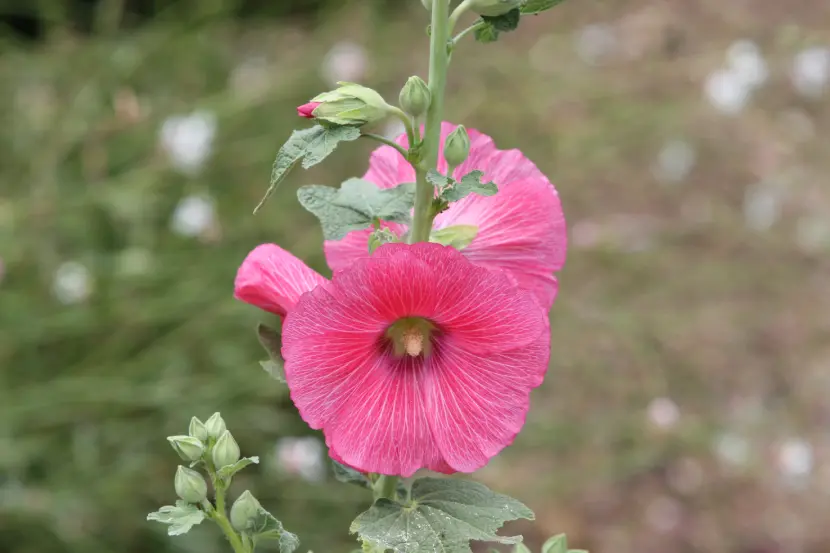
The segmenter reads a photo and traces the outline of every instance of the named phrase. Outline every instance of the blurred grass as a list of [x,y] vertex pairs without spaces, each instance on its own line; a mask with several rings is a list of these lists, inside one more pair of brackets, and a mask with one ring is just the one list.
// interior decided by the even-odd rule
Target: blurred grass
[[[828,249],[804,251],[795,244],[797,221],[807,213],[830,218],[827,99],[801,100],[786,83],[791,56],[804,45],[829,42],[827,6],[805,2],[785,11],[773,2],[719,4],[627,0],[615,3],[566,3],[546,17],[531,18],[496,46],[463,45],[455,55],[447,117],[493,135],[501,148],[520,147],[557,183],[572,230],[572,248],[552,317],[552,369],[516,444],[475,477],[527,501],[539,514],[526,536],[533,545],[559,530],[570,532],[572,543],[595,551],[823,552],[830,546],[827,413],[830,319]],[[364,172],[370,145],[349,145],[321,167],[291,176],[259,216],[249,214],[264,191],[275,151],[297,123],[293,108],[327,85],[320,77],[320,62],[338,40],[354,40],[370,51],[366,82],[393,98],[408,75],[426,73],[421,5],[381,10],[359,2],[309,19],[234,19],[175,12],[119,32],[86,35],[52,24],[42,42],[26,45],[6,36],[0,58],[0,254],[5,269],[0,286],[0,551],[23,553],[224,551],[215,531],[203,529],[172,541],[144,520],[146,513],[172,500],[173,455],[163,437],[182,432],[191,416],[221,411],[246,454],[268,455],[279,437],[311,433],[294,412],[284,390],[268,381],[256,364],[262,356],[252,330],[261,314],[232,300],[232,278],[245,253],[263,241],[278,242],[326,274],[318,224],[298,207],[294,192],[299,183],[333,183]],[[249,488],[313,551],[348,550],[348,522],[366,503],[361,491],[288,479],[263,464],[235,482],[236,492]],[[702,82],[734,39],[747,37],[759,42],[771,65],[771,80],[738,118],[720,116],[702,99]],[[174,171],[157,142],[165,119],[199,110],[217,115],[215,152],[195,178]],[[747,229],[742,212],[746,186],[789,174],[780,220],[766,233]],[[172,234],[169,221],[181,197],[207,193],[217,201],[218,224],[201,238]],[[680,137],[696,146],[698,162],[682,184],[662,187],[650,170],[663,142]],[[62,306],[50,292],[56,269],[69,259],[83,262],[94,276],[94,291],[87,302]],[[574,51],[574,35],[587,23],[611,24],[622,46],[597,68],[582,62]],[[812,444],[815,468],[796,487],[780,476],[777,446],[794,437]],[[745,467],[725,467],[712,451],[713,441],[725,431],[747,440],[751,455]],[[656,398],[670,398],[680,409],[677,423],[661,430],[648,420],[648,406]],[[124,272],[125,256],[139,250],[149,255],[146,273]],[[792,114],[807,120],[813,133],[805,140],[789,124]]]

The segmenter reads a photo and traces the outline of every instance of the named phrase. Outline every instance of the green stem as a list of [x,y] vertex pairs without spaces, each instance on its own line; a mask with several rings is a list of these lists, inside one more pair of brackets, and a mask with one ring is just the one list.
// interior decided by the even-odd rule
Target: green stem
[[398,108],[393,108],[395,116],[399,118],[404,125],[409,142],[409,147],[412,148],[416,146],[418,142],[417,137],[413,123],[412,118],[402,110]]
[[210,470],[211,479],[214,484],[216,505],[215,509],[207,502],[207,511],[211,518],[215,521],[227,538],[233,549],[234,553],[250,553],[253,551],[244,544],[239,534],[233,528],[226,515],[225,498],[225,484],[220,480],[216,478],[212,470]]
[[[450,27],[449,16],[449,0],[434,0],[432,10],[431,40],[429,72],[429,85],[431,93],[431,103],[426,117],[424,137],[422,143],[423,162],[417,170],[415,212],[409,242],[414,243],[429,240],[434,214],[432,207],[434,196],[434,188],[426,179],[426,171],[437,167],[448,63],[448,51],[447,47]],[[464,3],[453,12],[458,13]]]
[[396,498],[396,490],[399,477],[393,476],[380,475],[380,476],[373,488],[375,499],[385,498],[394,501]]
[[465,0],[458,5],[449,17],[449,24],[447,34],[450,35],[452,34],[456,26],[459,19],[471,6],[474,0]]
[[365,133],[361,133],[361,137],[369,138],[391,147],[395,148],[406,160],[408,157],[408,153],[406,149],[405,149],[394,141],[380,135],[372,133]]
[[461,31],[452,39],[451,44],[451,49],[454,49],[458,42],[470,33],[474,32],[485,25],[485,22],[482,20],[478,20],[470,26]]

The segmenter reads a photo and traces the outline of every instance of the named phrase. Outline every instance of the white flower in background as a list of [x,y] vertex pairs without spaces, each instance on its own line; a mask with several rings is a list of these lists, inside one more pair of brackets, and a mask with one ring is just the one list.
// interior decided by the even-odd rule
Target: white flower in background
[[618,42],[617,35],[613,27],[607,24],[590,24],[583,27],[576,36],[575,47],[577,54],[582,61],[590,65],[599,65],[614,53],[618,47]]
[[757,231],[765,231],[771,228],[778,220],[780,216],[781,206],[781,202],[780,193],[769,184],[759,183],[748,188],[745,193],[743,205],[745,221],[748,228]]
[[731,69],[720,69],[708,75],[704,88],[705,95],[712,106],[721,112],[728,115],[736,115],[744,109],[750,98],[751,89],[745,80],[738,72]]
[[168,156],[173,167],[185,174],[192,175],[199,171],[210,156],[216,131],[217,123],[215,115],[205,111],[197,111],[189,115],[169,117],[163,124],[160,133],[160,141],[162,147]]
[[383,126],[382,133],[383,136],[391,140],[395,140],[401,135],[406,133],[406,129],[403,123],[399,119],[395,118],[390,120]]
[[779,471],[786,477],[795,477],[795,478],[807,476],[812,472],[814,463],[813,454],[813,449],[811,444],[801,439],[791,439],[782,443],[779,448],[777,458]]
[[56,298],[62,303],[68,305],[80,303],[86,300],[91,295],[93,286],[90,272],[85,265],[75,261],[68,261],[60,265],[55,273],[52,286],[52,291]]
[[272,77],[274,73],[269,66],[267,60],[262,56],[246,58],[235,67],[231,73],[230,80],[230,87],[240,98],[250,101],[256,100],[265,96],[268,92],[273,84]]
[[695,164],[697,157],[696,151],[693,146],[684,140],[675,139],[664,144],[659,153],[655,164],[652,169],[654,176],[662,182],[669,184],[679,183],[685,179],[691,171]]
[[825,216],[814,215],[808,216],[803,216],[798,220],[796,230],[796,243],[801,250],[807,253],[815,253],[830,247],[830,213]]
[[200,195],[193,195],[183,198],[177,205],[172,216],[171,223],[171,229],[177,234],[188,237],[197,237],[204,234],[215,224],[216,218],[216,209],[214,200],[208,196]]
[[800,52],[794,57],[791,73],[792,84],[801,95],[814,98],[821,96],[830,85],[830,48],[824,47],[811,47]]
[[326,472],[326,466],[324,461],[325,453],[324,446],[317,437],[288,437],[278,440],[275,449],[275,460],[278,470],[287,474],[298,475],[309,482],[318,482],[324,479]]
[[321,71],[322,77],[331,87],[342,81],[353,82],[359,82],[363,80],[368,68],[368,58],[365,49],[360,45],[350,42],[339,42],[327,53],[323,61]]
[[769,76],[769,70],[767,64],[758,47],[754,42],[747,40],[740,40],[733,43],[727,51],[727,61],[729,69],[735,73],[745,84],[750,89],[755,89],[759,87],[767,81]]
[[713,445],[714,452],[722,463],[738,467],[746,465],[749,459],[750,449],[748,441],[743,436],[732,433],[723,433],[716,438]]
[[661,496],[650,502],[646,509],[645,516],[647,523],[656,531],[662,533],[667,533],[672,531],[678,526],[681,521],[682,515],[682,508],[678,501],[668,496]]
[[655,426],[661,429],[668,429],[676,425],[679,420],[680,414],[679,408],[675,402],[669,398],[661,397],[651,401],[647,409],[649,421]]

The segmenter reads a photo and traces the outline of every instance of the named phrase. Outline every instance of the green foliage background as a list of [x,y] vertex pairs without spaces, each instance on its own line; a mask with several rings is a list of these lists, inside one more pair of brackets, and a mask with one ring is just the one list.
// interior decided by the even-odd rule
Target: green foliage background
[[[826,8],[818,4],[790,10],[768,1],[753,8],[632,0],[610,3],[571,0],[492,45],[465,44],[455,54],[447,117],[492,134],[502,148],[520,147],[556,181],[575,236],[552,319],[554,352],[550,377],[536,395],[526,429],[513,447],[475,477],[526,502],[539,514],[536,524],[520,527],[534,547],[554,532],[568,531],[573,545],[599,551],[826,551],[829,546],[826,425],[829,318],[828,249],[799,250],[793,238],[802,215],[830,215],[827,143],[830,115],[826,102],[804,102],[787,87],[788,62],[799,47],[827,41]],[[327,86],[320,77],[320,61],[338,39],[357,41],[371,53],[366,83],[393,99],[409,74],[426,74],[425,20],[420,2],[296,4],[304,14],[271,13],[279,3],[237,4],[214,1],[159,3],[156,18],[139,21],[128,2],[124,27],[115,24],[120,2],[104,2],[69,26],[61,3],[38,3],[48,22],[43,42],[24,43],[8,33],[0,44],[0,295],[0,551],[14,553],[144,553],[225,551],[217,533],[205,527],[172,541],[145,514],[171,501],[176,458],[163,438],[184,431],[190,416],[221,411],[246,455],[269,456],[278,437],[309,434],[283,389],[266,378],[257,363],[263,356],[252,330],[264,316],[231,298],[234,272],[250,248],[267,241],[280,243],[326,274],[317,222],[298,207],[295,188],[304,183],[334,184],[365,171],[370,145],[347,144],[322,166],[291,176],[257,217],[250,214],[266,187],[275,151],[297,124],[294,108]],[[346,528],[368,499],[361,490],[287,479],[265,462],[236,478],[235,493],[248,488],[314,551],[344,551],[353,545]],[[701,98],[701,83],[734,38],[755,37],[769,54],[773,70],[770,83],[740,119],[718,116]],[[157,143],[165,118],[199,109],[217,114],[217,139],[208,166],[195,178],[174,172]],[[741,211],[745,187],[769,179],[783,180],[784,207],[781,221],[766,234],[746,229]],[[203,239],[184,238],[170,232],[170,216],[181,197],[202,191],[216,198],[219,224]],[[612,23],[627,48],[605,68],[589,67],[573,53],[575,31],[597,21]],[[698,148],[698,164],[682,187],[660,187],[650,170],[661,144],[681,135]],[[94,274],[95,290],[87,303],[63,307],[50,292],[54,271],[66,260],[81,260]],[[793,488],[776,470],[777,445],[795,436],[815,445],[814,474]],[[726,470],[713,454],[712,443],[724,432],[742,434],[752,450],[746,467]],[[662,432],[648,423],[647,406],[655,397],[671,397],[681,408],[678,425]],[[670,532],[652,524],[654,502],[680,520]],[[149,252],[147,273],[125,271],[137,251]],[[813,135],[807,140],[794,122],[806,119]],[[240,78],[239,68],[247,59],[254,69]]]

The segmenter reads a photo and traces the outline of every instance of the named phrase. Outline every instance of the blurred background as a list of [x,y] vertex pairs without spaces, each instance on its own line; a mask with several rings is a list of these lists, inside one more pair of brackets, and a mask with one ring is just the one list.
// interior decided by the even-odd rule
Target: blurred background
[[[570,0],[487,46],[465,41],[454,58],[446,116],[489,133],[502,148],[520,147],[548,174],[560,192],[571,232],[569,258],[551,317],[554,347],[549,377],[535,394],[527,425],[517,442],[473,477],[530,504],[537,522],[515,526],[535,548],[552,533],[568,532],[571,544],[595,553],[826,553],[830,548],[830,119],[830,3],[815,1]],[[250,213],[266,189],[273,157],[297,123],[295,107],[339,80],[360,81],[394,98],[408,75],[426,75],[426,16],[418,0],[155,0],[2,0],[0,12],[0,551],[12,553],[218,553],[226,550],[216,529],[206,526],[173,540],[144,516],[174,498],[172,479],[177,459],[164,437],[185,432],[189,418],[221,411],[245,453],[264,460],[236,477],[234,495],[249,487],[302,541],[302,551],[349,551],[348,522],[368,504],[365,491],[332,482],[321,440],[299,420],[283,388],[267,378],[256,363],[264,357],[253,331],[262,314],[232,299],[232,277],[247,252],[262,241],[279,242],[327,275],[318,224],[295,200],[299,184],[332,184],[365,172],[370,143],[345,146],[323,165],[293,174],[259,216]],[[378,131],[394,137],[401,130],[392,124]]]

